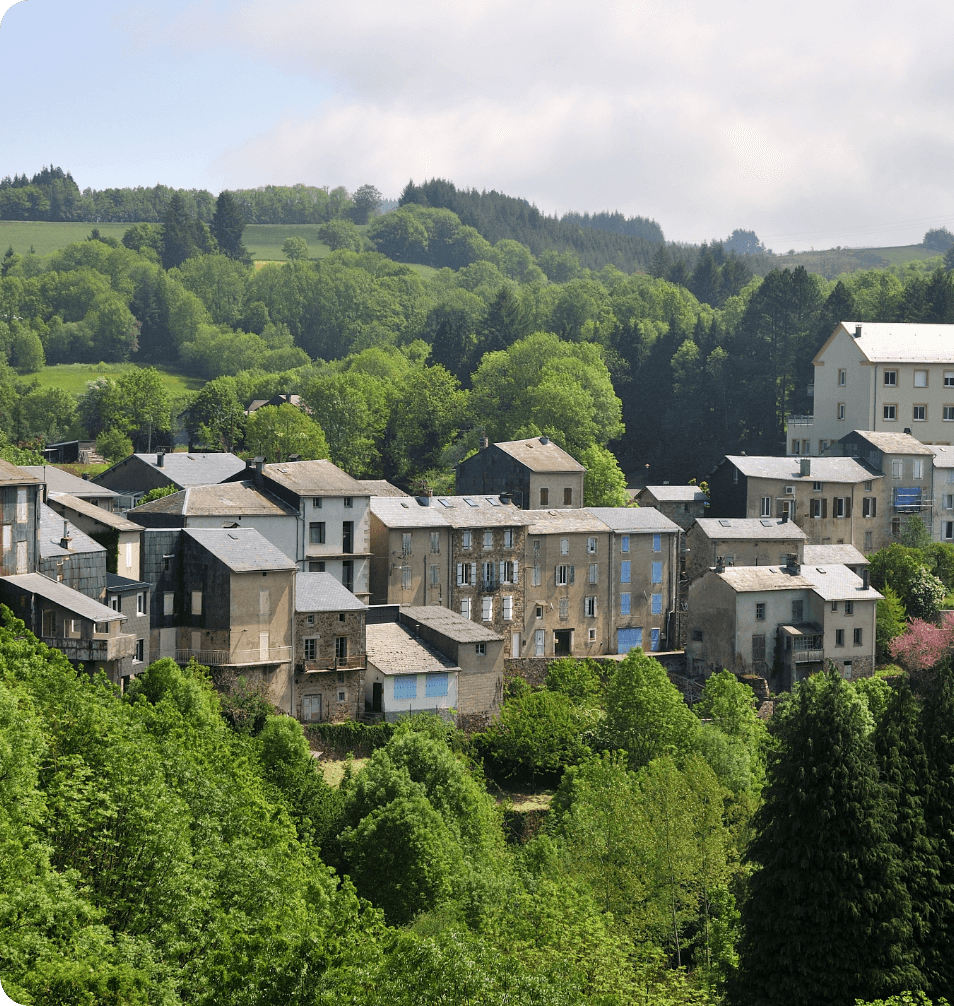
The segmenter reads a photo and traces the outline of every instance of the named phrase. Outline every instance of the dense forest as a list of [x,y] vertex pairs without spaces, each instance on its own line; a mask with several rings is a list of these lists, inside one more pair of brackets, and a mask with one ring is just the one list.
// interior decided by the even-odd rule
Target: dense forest
[[[954,680],[948,667],[921,681],[920,696],[906,685],[817,674],[778,707],[769,733],[755,714],[752,691],[726,671],[712,677],[691,710],[656,661],[636,650],[611,668],[566,658],[552,665],[544,688],[513,680],[498,723],[468,738],[433,716],[377,726],[323,726],[316,742],[362,744],[373,752],[361,767],[348,765],[339,787],[326,783],[298,721],[273,714],[253,690],[219,697],[202,667],[157,660],[121,694],[104,679],[77,674],[62,654],[40,643],[7,613],[0,631],[0,976],[7,994],[33,1006],[221,1004],[459,1004],[729,1006],[846,1006],[911,990],[936,994],[952,987],[949,952],[951,861]],[[490,797],[497,780],[556,786],[550,811],[521,821]]]

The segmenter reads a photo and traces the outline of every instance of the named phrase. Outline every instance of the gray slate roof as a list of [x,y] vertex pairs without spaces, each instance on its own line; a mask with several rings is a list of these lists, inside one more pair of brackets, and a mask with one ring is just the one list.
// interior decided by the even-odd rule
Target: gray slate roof
[[280,516],[297,515],[297,511],[270,493],[257,488],[254,482],[242,481],[193,486],[134,508],[136,512],[191,516]]
[[426,606],[401,606],[399,613],[440,633],[457,642],[468,643],[499,641],[505,638],[483,625],[466,618],[454,610],[438,605]]
[[890,432],[872,431],[860,431],[852,431],[858,436],[864,439],[878,450],[890,454],[906,454],[929,455],[933,453],[931,447],[923,444],[910,434]]
[[704,502],[707,498],[703,492],[697,486],[687,485],[650,485],[636,492],[636,497],[643,493],[651,494],[658,502]]
[[264,474],[278,484],[302,496],[370,496],[371,494],[363,485],[328,460],[308,460],[264,465]]
[[585,468],[571,456],[551,441],[544,443],[544,438],[532,438],[525,440],[495,443],[494,446],[515,459],[532,471],[541,472],[585,472]]
[[792,521],[783,523],[779,518],[697,518],[693,526],[698,528],[701,533],[712,540],[807,540],[807,534]]
[[189,536],[235,572],[262,571],[296,569],[297,565],[253,528],[236,528],[232,529],[184,529],[182,533]]
[[25,469],[12,464],[4,459],[0,458],[0,484],[37,484],[40,480]]
[[145,581],[135,581],[117,574],[107,572],[106,577],[106,584],[107,590],[118,591],[123,591],[152,589],[152,584]]
[[127,519],[120,514],[109,511],[90,502],[67,493],[51,493],[49,498],[54,500],[65,509],[95,520],[106,526],[122,531],[142,531],[141,526]]
[[726,461],[735,466],[743,474],[749,477],[783,480],[787,482],[811,481],[853,483],[871,480],[880,476],[875,475],[853,458],[835,457],[811,457],[811,474],[804,476],[800,474],[798,457],[752,456],[741,456],[727,456]]
[[170,483],[183,487],[221,482],[245,469],[245,461],[230,453],[193,453],[173,452],[164,454],[162,466],[157,465],[157,454],[135,454],[134,458],[151,467],[168,479]]
[[386,675],[459,671],[459,667],[437,650],[399,624],[391,622],[367,626],[366,639],[367,662]]
[[47,485],[48,493],[69,493],[78,497],[116,498],[120,495],[112,490],[76,476],[52,465],[30,465],[28,466],[19,466],[22,470],[31,474]]
[[385,480],[355,480],[368,492],[373,496],[382,497],[406,497],[409,495],[396,486]]
[[857,322],[843,320],[838,327],[844,327],[861,353],[871,362],[954,362],[954,326],[932,323],[861,323],[861,338],[853,338]]
[[588,509],[567,509],[565,510],[542,511],[538,510],[523,511],[531,520],[528,530],[528,534],[560,534],[598,532],[606,533],[609,529],[606,523]]
[[29,573],[4,578],[6,582],[38,595],[80,616],[97,622],[125,620],[125,616],[114,610],[59,582],[54,581],[39,573]]
[[[105,548],[54,511],[47,504],[40,504],[40,521],[39,554],[42,559],[69,555],[106,552]],[[63,548],[59,541],[63,537],[64,525],[66,523],[70,539],[70,549]]]
[[444,509],[437,504],[436,499],[431,506],[421,506],[413,496],[404,498],[373,496],[370,501],[370,512],[388,528],[445,527],[450,526],[443,515]]
[[746,592],[814,588],[814,582],[801,575],[786,573],[781,567],[757,566],[726,567],[724,572],[715,574],[736,592]]
[[367,606],[330,573],[311,573],[299,572],[296,577],[295,611],[300,612],[315,612],[361,610],[366,610]]
[[801,575],[813,583],[815,592],[825,600],[880,600],[884,596],[872,587],[864,588],[862,578],[841,564],[825,565],[809,565],[805,562],[801,567]]
[[487,495],[470,495],[466,496],[434,497],[429,507],[421,509],[438,510],[450,526],[461,528],[484,527],[494,526],[511,527],[526,525],[532,521],[532,512],[523,510],[510,503],[501,503],[499,496]]
[[816,566],[838,564],[847,565],[868,565],[869,561],[866,556],[850,544],[816,545],[805,544],[803,551],[803,561],[805,565],[812,565]]
[[587,507],[587,511],[599,519],[614,531],[635,533],[646,532],[679,532],[682,528],[653,507]]
[[934,455],[934,461],[933,463],[935,468],[950,468],[954,467],[954,446],[925,445],[930,447],[930,449]]

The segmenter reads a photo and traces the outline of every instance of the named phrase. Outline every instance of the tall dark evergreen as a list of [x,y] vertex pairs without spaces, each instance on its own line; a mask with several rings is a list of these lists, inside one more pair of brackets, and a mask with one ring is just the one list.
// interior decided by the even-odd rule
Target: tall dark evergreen
[[163,218],[162,229],[162,248],[161,259],[163,268],[168,269],[179,266],[187,259],[195,255],[212,252],[213,246],[210,233],[206,225],[194,217],[190,212],[183,197],[177,191],[171,197]]
[[232,193],[224,191],[219,194],[211,225],[211,231],[222,253],[235,260],[245,262],[249,261],[249,255],[242,241],[246,220],[238,203]]
[[954,956],[951,951],[954,934],[954,670],[949,659],[936,673],[926,690],[923,703],[922,726],[929,781],[926,794],[925,817],[927,835],[937,852],[939,869],[935,897],[931,902],[924,945],[925,969],[931,988],[948,996],[954,985]]
[[800,684],[789,703],[777,714],[772,727],[777,741],[770,760],[764,802],[755,819],[756,834],[746,854],[755,869],[742,913],[741,961],[732,1002],[740,1006],[850,1006],[857,999],[876,999],[918,986],[919,973],[911,963],[910,907],[902,879],[897,849],[890,840],[891,814],[878,778],[874,747],[861,701],[838,675],[820,673]]

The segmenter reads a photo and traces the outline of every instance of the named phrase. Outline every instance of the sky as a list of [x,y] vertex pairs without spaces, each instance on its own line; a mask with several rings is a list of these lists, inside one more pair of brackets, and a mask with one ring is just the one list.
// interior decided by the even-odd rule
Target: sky
[[458,6],[443,0],[352,0],[347,4],[310,0],[165,0],[148,3],[103,0],[0,0],[0,60],[8,96],[0,106],[0,175],[31,174],[51,163],[70,171],[81,188],[163,184],[208,190],[299,183],[355,188],[367,182],[396,199],[407,182],[442,176],[462,188],[490,189],[525,198],[548,214],[609,210],[655,219],[669,240],[694,243],[727,237],[736,228],[752,230],[774,251],[912,244],[933,226],[954,229],[954,62],[950,55],[954,7],[914,0],[902,6],[832,0],[780,5],[737,0],[732,5],[694,0],[593,0],[589,3],[477,0]]

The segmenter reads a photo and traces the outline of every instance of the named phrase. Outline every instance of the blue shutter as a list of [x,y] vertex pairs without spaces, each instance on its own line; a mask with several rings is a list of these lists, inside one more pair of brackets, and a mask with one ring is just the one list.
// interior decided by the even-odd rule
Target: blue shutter
[[662,562],[652,562],[652,583],[662,583]]
[[426,697],[446,697],[448,693],[448,677],[447,673],[427,674],[425,692]]
[[653,534],[653,552],[661,552],[661,534]]
[[394,700],[408,700],[417,698],[417,679],[416,675],[403,675],[394,677]]
[[621,538],[621,551],[624,553],[628,553],[630,549],[630,537],[627,535],[623,535]]
[[620,614],[627,617],[630,613],[630,593],[626,592],[627,593],[621,593],[620,598]]
[[662,614],[662,594],[651,594],[651,614]]
[[630,561],[622,561],[620,568],[620,583],[630,583]]
[[651,629],[651,651],[659,651],[659,646],[660,630],[657,628]]

